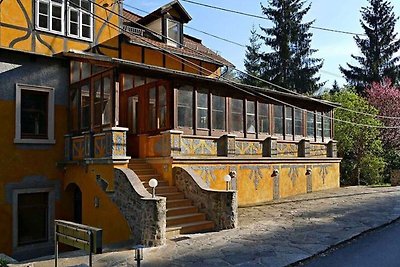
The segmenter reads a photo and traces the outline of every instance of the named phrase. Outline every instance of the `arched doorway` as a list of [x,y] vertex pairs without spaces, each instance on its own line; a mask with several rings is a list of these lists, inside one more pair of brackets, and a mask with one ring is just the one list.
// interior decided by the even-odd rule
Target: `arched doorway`
[[80,223],[82,223],[82,193],[79,187],[74,183],[67,185],[66,192],[67,194],[69,199],[69,203],[72,210],[71,211],[72,218],[70,218],[73,222]]

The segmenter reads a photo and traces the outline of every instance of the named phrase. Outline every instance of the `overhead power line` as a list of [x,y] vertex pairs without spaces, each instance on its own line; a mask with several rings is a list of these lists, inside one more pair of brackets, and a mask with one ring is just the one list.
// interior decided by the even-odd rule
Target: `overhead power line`
[[[237,14],[250,17],[256,18],[258,19],[269,20],[268,18],[263,16],[257,15],[231,9],[205,4],[190,0],[182,0],[182,1],[201,6],[226,12]],[[361,34],[348,31],[339,30],[316,26],[310,26],[310,28],[311,28],[319,30],[332,32],[356,36],[366,36],[365,34]]]
[[[247,72],[234,67],[235,70],[252,78],[258,80],[276,88],[280,89],[288,93],[296,95],[300,95],[307,98],[314,100],[319,100],[312,97],[306,96],[284,87],[278,85],[266,80],[253,75]],[[343,107],[337,107],[337,109],[340,109],[366,116],[375,117],[373,118],[391,119],[395,119],[400,120],[400,117],[387,116],[370,114],[368,113],[353,110]],[[184,25],[186,27],[217,38],[242,47],[247,47],[244,45],[236,42],[223,38],[218,37],[214,35],[201,30],[200,30]],[[139,11],[144,13],[149,14],[150,12],[135,7],[127,4],[124,5],[128,7]],[[321,72],[337,77],[342,78],[342,77],[331,72],[329,72],[324,70],[320,70]],[[185,47],[192,50],[197,53],[201,54],[208,57],[208,55],[205,55],[200,51],[192,49],[186,46],[183,47]]]
[[[229,43],[245,48],[246,46],[235,41],[230,40],[207,32],[187,25],[183,25],[184,27],[201,33],[212,37]],[[126,6],[135,10],[142,12],[146,14],[149,14],[150,12],[144,10],[130,5],[125,3],[124,2],[124,6]]]
[[[241,91],[254,96],[262,96],[273,101],[287,106],[292,107],[310,114],[314,114],[314,111],[310,111],[299,107],[289,103],[275,98],[264,94],[260,92],[250,92],[244,89],[239,87],[241,84],[234,81],[231,81],[221,76],[218,76],[221,78],[229,85]],[[178,58],[183,61],[187,61],[190,65],[194,65],[200,69],[203,69],[210,74],[214,74],[212,71],[208,70],[197,64],[193,63],[171,51],[165,49],[141,38],[142,40],[158,50],[162,51],[163,54],[170,57],[173,55],[172,58]],[[396,129],[400,128],[395,126],[383,126],[355,123],[353,122],[330,117],[323,114],[320,114],[319,116],[337,121],[357,126],[382,129]],[[99,20],[100,20],[118,30],[123,31],[129,34],[131,34],[121,27],[99,16],[92,12],[89,13]],[[93,0],[87,0],[90,2],[108,11],[129,21],[129,19],[92,1]],[[76,7],[80,7],[70,0],[66,0]],[[185,65],[187,63],[181,62]]]

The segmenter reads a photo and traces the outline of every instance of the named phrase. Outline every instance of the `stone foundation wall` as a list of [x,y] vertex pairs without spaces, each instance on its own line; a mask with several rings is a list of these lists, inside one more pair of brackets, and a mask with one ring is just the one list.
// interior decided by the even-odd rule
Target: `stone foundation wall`
[[166,199],[163,197],[152,198],[151,194],[145,189],[140,180],[133,171],[127,168],[115,168],[114,193],[112,193],[111,197],[113,201],[119,208],[126,219],[131,230],[131,238],[134,242],[136,244],[147,246],[157,246],[165,244],[166,239],[165,235],[166,229]]
[[237,227],[238,220],[237,215],[238,202],[237,201],[237,195],[236,191],[231,191],[213,190],[207,189],[207,187],[203,180],[191,170],[189,168],[181,167],[174,167],[172,170],[176,185],[185,195],[189,199],[193,200],[194,204],[203,212],[207,214],[207,219],[214,222],[216,230],[229,229]]

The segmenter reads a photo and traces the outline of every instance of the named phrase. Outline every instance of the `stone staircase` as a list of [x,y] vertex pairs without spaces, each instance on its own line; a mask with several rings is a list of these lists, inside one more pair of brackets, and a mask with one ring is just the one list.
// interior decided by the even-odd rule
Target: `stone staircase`
[[179,191],[176,186],[171,186],[159,175],[156,172],[145,160],[139,159],[132,159],[128,165],[130,169],[132,169],[142,182],[145,188],[152,194],[152,189],[148,183],[150,179],[154,178],[158,180],[158,185],[156,188],[156,196],[161,196],[166,197],[167,202],[166,237],[170,239],[175,237],[181,234],[194,233],[209,231],[214,229],[214,222],[206,220],[206,214],[199,212],[198,208],[194,206],[190,199],[185,198],[184,193]]

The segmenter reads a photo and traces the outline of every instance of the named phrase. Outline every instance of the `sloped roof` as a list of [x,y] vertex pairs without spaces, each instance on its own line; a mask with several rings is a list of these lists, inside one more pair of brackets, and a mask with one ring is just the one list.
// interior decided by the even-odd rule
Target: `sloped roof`
[[185,23],[189,22],[192,18],[191,17],[185,9],[180,3],[178,0],[175,0],[168,3],[154,11],[142,18],[138,21],[140,24],[146,24],[154,20],[167,13],[172,9],[173,9],[179,13],[181,21]]
[[[170,52],[187,57],[213,63],[222,66],[233,66],[233,64],[212,50],[208,48],[202,44],[201,40],[186,34],[184,34],[183,39],[183,47],[173,47],[168,45],[162,41],[156,38],[152,38],[145,36],[141,36],[124,32],[124,34],[128,35],[130,39],[131,43],[149,47],[154,49],[157,47]],[[123,11],[123,15],[125,19],[124,24],[139,28],[141,23],[142,17],[128,10],[124,9]]]
[[287,99],[295,99],[307,103],[316,103],[330,108],[334,108],[340,105],[335,103],[323,100],[308,97],[301,95],[296,95],[271,89],[267,87],[260,87],[241,84],[223,79],[219,79],[177,70],[169,69],[157,66],[145,64],[118,58],[114,58],[102,55],[76,50],[71,50],[60,55],[70,58],[76,58],[90,60],[107,63],[118,66],[131,68],[146,71],[146,74],[162,74],[164,78],[174,79],[175,78],[182,78],[211,83],[217,85],[224,85],[244,93],[263,98],[268,101],[271,101],[271,97],[283,97]]

